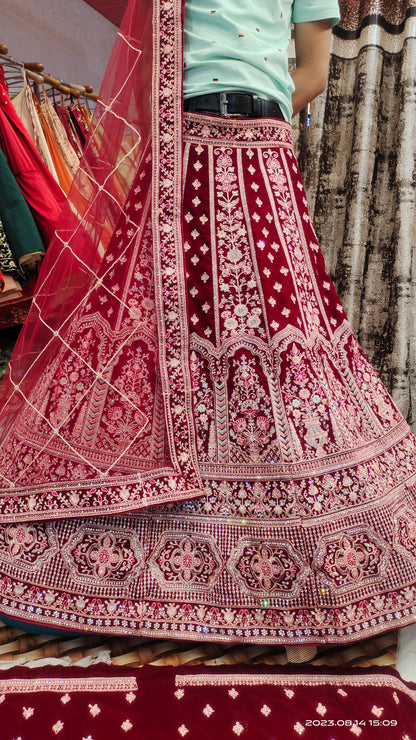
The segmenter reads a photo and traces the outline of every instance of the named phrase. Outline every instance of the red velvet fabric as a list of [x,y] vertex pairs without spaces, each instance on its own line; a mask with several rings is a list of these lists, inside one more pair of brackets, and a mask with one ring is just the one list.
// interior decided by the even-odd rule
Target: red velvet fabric
[[224,119],[188,113],[182,121],[182,22],[180,2],[132,0],[116,44],[86,150],[54,240],[44,261],[33,306],[12,358],[2,394],[0,456],[0,610],[11,618],[69,629],[164,638],[191,638],[276,644],[350,642],[413,622],[416,605],[416,439],[359,348],[327,275],[312,226],[287,123],[269,119]]
[[309,668],[284,669],[261,666],[209,667],[148,667],[132,669],[103,665],[86,668],[47,667],[36,669],[18,668],[0,672],[0,719],[3,740],[47,740],[58,737],[64,740],[116,740],[120,738],[151,740],[211,740],[215,737],[219,740],[337,740],[414,740],[416,729],[416,685],[403,682],[395,671],[374,669],[348,670]]

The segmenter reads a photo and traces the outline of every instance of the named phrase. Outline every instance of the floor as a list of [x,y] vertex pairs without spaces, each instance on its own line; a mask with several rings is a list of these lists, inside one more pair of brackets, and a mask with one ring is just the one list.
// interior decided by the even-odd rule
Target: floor
[[[116,664],[136,666],[149,664],[178,666],[187,664],[226,665],[265,663],[269,665],[284,665],[288,662],[284,648],[280,646],[270,649],[270,646],[233,644],[229,645],[210,643],[163,641],[132,637],[105,637],[98,635],[82,635],[65,639],[51,635],[34,635],[0,624],[0,662],[3,668],[12,661],[24,664],[33,661],[54,658],[65,658],[69,664],[87,658],[108,657]],[[346,667],[395,666],[397,646],[397,630],[371,639],[359,642],[349,646],[320,648],[316,657],[310,664],[321,666]]]

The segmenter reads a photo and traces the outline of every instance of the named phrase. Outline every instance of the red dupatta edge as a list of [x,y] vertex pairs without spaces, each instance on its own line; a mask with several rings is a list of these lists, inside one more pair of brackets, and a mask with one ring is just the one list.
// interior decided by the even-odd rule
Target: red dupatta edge
[[[47,364],[54,339],[68,323],[72,308],[80,304],[95,278],[96,268],[102,261],[137,168],[146,166],[144,156],[150,131],[152,136],[152,213],[156,311],[158,332],[158,362],[171,464],[149,471],[137,471],[137,477],[110,476],[74,483],[66,480],[34,486],[13,486],[13,502],[10,496],[10,484],[0,494],[1,519],[5,522],[92,515],[97,515],[97,493],[100,514],[113,514],[202,495],[202,487],[198,466],[192,406],[189,360],[189,337],[182,229],[182,58],[184,3],[180,0],[153,0],[151,16],[148,0],[130,0],[102,87],[103,107],[98,106],[85,156],[65,207],[55,239],[45,259],[32,312],[20,338],[10,365],[8,385],[3,386],[2,430],[4,441],[19,415],[23,400],[27,401],[34,378],[40,377]],[[115,150],[124,143],[128,127],[132,146],[121,169]],[[127,482],[135,490],[127,499],[118,493]],[[110,174],[116,184],[109,195]],[[148,95],[150,82],[152,86],[151,110]],[[80,259],[75,263],[73,253]]]

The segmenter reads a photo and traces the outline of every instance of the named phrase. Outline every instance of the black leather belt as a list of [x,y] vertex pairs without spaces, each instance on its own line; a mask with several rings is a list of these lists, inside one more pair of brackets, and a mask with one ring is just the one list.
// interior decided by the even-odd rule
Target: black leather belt
[[196,112],[222,116],[240,115],[250,117],[268,117],[284,119],[281,109],[278,103],[274,101],[261,98],[254,94],[242,92],[221,92],[192,97],[184,100],[184,110],[188,112]]

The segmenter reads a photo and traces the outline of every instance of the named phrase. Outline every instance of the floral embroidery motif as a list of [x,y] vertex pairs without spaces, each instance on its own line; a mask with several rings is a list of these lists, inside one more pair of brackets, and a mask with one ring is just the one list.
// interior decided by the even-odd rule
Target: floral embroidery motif
[[127,694],[126,695],[126,701],[130,703],[131,703],[136,699],[136,695],[134,693],[130,692]]
[[[276,141],[276,127],[264,119],[260,121],[261,132],[259,134],[259,125],[257,121],[254,132],[252,125],[249,121],[238,120],[234,121],[237,125],[230,125],[230,120],[224,121],[218,119],[213,123],[205,118],[194,114],[190,115],[185,114],[185,123],[187,135],[192,139],[195,135],[199,150],[200,148],[201,133],[203,139],[213,145],[217,144],[219,140],[227,140],[231,143],[237,139],[246,142],[248,145],[255,137],[270,142]],[[291,127],[283,122],[279,122],[279,137],[282,145],[292,149],[292,136]]]
[[[355,383],[350,368],[344,368],[344,375],[340,373],[339,366],[345,367],[345,360],[334,352],[335,346],[331,347],[316,333],[300,346],[300,338],[288,346],[287,354],[282,364],[282,388],[285,405],[289,413],[289,423],[296,457],[314,456],[319,458],[346,448],[353,448],[366,443],[380,433],[380,428],[368,402],[357,403],[358,393],[356,387],[350,387]],[[339,397],[343,397],[343,403],[339,404]]]
[[235,165],[230,150],[220,148],[217,152],[216,171],[217,195],[219,208],[216,217],[217,225],[217,242],[220,269],[219,282],[220,295],[219,310],[223,327],[223,337],[240,333],[252,335],[266,336],[262,314],[261,302],[257,289],[256,281],[252,279],[252,262],[247,231],[239,197]]
[[185,737],[186,733],[187,735],[189,731],[187,728],[183,723],[178,729],[179,734],[183,737]]
[[96,704],[93,705],[89,704],[89,711],[92,716],[95,717],[99,715],[101,711],[100,707]]
[[189,536],[185,534],[173,532],[168,532],[163,535],[150,559],[152,569],[162,588],[175,590],[185,585],[190,586],[194,589],[204,591],[212,589],[220,577],[222,570],[222,559],[218,549],[213,539],[204,535]]
[[62,721],[58,720],[52,727],[52,729],[55,734],[59,734],[62,730],[64,726],[64,724]]
[[363,729],[356,724],[355,724],[351,727],[349,728],[351,733],[352,733],[357,736],[357,737],[361,735]]
[[228,691],[228,692],[231,698],[235,699],[238,697],[239,693],[235,688],[233,688]]
[[196,352],[192,351],[190,357],[190,365],[196,427],[198,450],[201,459],[213,460],[217,458],[217,443],[215,431],[215,404],[210,375],[205,359],[198,356]]
[[236,548],[231,554],[228,566],[230,572],[242,587],[256,594],[277,595],[292,598],[298,594],[307,576],[309,569],[292,547],[288,543],[278,542],[264,542],[260,540],[251,540],[241,539]]
[[398,550],[404,553],[404,554],[413,558],[416,556],[416,513],[404,506],[396,515],[394,523],[394,544]]
[[[255,362],[243,354],[238,358],[236,368],[233,377],[233,389],[230,400],[230,436],[235,446],[245,454],[243,458],[255,463],[262,460],[269,447],[270,440],[275,436],[272,408],[268,397],[269,395],[262,386],[262,382],[255,368]],[[235,457],[241,460],[241,453]]]
[[182,689],[178,689],[175,693],[176,698],[179,700],[184,697],[184,690]]
[[203,711],[204,715],[208,717],[208,718],[214,713],[214,709],[208,704],[204,707]]
[[294,725],[294,729],[300,736],[304,732],[305,728],[300,722],[298,722]]
[[267,717],[270,715],[271,711],[270,707],[268,705],[264,704],[260,710],[263,715]]
[[323,717],[324,717],[327,711],[327,708],[321,703],[319,703],[316,708],[316,712],[322,716]]
[[390,549],[387,543],[374,532],[361,527],[349,533],[329,535],[321,538],[318,547],[318,553],[315,557],[316,566],[325,574],[325,583],[331,588],[341,591],[349,590],[358,583],[362,584],[380,581],[384,576]]
[[132,730],[133,725],[128,718],[121,724],[121,728],[122,728],[124,732],[128,732],[131,728]]
[[34,708],[30,707],[27,708],[25,707],[24,706],[22,712],[25,719],[29,719],[34,713]]
[[238,736],[240,736],[244,730],[245,729],[243,725],[238,721],[233,725],[233,732]]
[[71,699],[71,697],[67,694],[66,694],[62,696],[60,700],[64,704],[68,703]]
[[354,381],[368,403],[374,411],[381,425],[385,428],[389,428],[392,424],[397,423],[400,419],[400,415],[396,407],[391,403],[391,399],[386,389],[371,364],[367,361],[363,351],[356,339],[352,336],[351,341],[351,364],[353,372]]
[[383,713],[384,709],[383,707],[378,707],[375,705],[372,706],[371,712],[377,717],[381,717]]
[[74,580],[80,582],[91,583],[92,578],[99,583],[104,582],[116,586],[124,585],[139,576],[144,566],[144,559],[141,545],[136,534],[133,530],[113,528],[110,532],[98,525],[81,525],[67,543],[64,550],[64,554]]
[[57,544],[54,526],[51,524],[24,523],[15,525],[0,525],[0,560],[17,563],[27,571],[37,570],[47,563],[57,551]]

